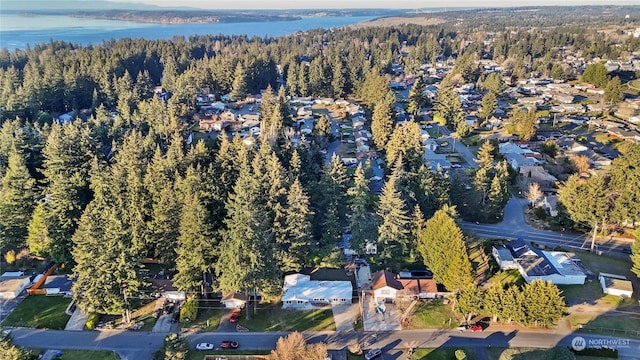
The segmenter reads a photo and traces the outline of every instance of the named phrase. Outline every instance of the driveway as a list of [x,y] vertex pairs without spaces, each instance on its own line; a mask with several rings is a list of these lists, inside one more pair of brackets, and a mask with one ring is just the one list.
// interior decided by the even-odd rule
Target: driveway
[[367,294],[364,301],[364,320],[363,318],[364,331],[394,331],[402,329],[401,322],[401,316],[395,304],[385,304],[386,310],[383,315],[376,311],[376,305],[371,295]]
[[72,331],[83,331],[87,320],[88,319],[88,315],[83,314],[81,310],[76,306],[65,327],[65,330]]
[[[456,139],[453,143],[454,149],[468,164],[471,168],[477,168],[479,165],[470,149],[460,140]],[[441,133],[446,136],[449,141],[453,141],[453,138],[451,136],[451,131],[446,128],[446,126],[438,126]]]
[[359,304],[352,304],[336,305],[332,306],[333,317],[336,327],[336,331],[341,332],[354,331],[353,324],[358,319],[359,311]]
[[[229,320],[232,314],[233,309],[228,309],[224,310],[226,311],[224,315],[220,318],[220,322],[218,327],[216,331],[219,332],[237,332],[237,323],[231,323]],[[243,311],[240,315],[241,317],[246,316],[246,315]]]

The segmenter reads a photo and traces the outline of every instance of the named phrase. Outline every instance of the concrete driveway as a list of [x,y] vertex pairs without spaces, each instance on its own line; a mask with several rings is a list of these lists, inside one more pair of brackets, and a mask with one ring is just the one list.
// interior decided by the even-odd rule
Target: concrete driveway
[[395,304],[385,304],[386,310],[384,314],[381,314],[376,311],[376,305],[371,295],[367,294],[364,303],[364,320],[363,318],[364,331],[391,331],[402,330],[401,321],[401,315]]
[[359,311],[359,306],[356,302],[356,304],[352,304],[336,305],[332,306],[333,317],[336,327],[336,331],[341,332],[354,331],[353,324],[358,319]]

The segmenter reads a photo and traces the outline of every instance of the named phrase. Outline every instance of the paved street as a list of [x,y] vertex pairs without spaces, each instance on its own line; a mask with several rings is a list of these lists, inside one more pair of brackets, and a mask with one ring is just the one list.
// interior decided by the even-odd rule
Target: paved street
[[[374,338],[373,333],[341,332],[305,333],[309,342],[327,342],[330,349],[343,349],[351,343],[367,341],[371,342],[371,347],[382,347],[386,354],[385,359],[401,359],[402,350],[409,347],[522,347],[545,348],[557,345],[569,346],[576,335],[547,331],[487,331],[475,333],[459,333],[453,330],[436,329],[404,331],[377,332]],[[129,332],[116,330],[104,331],[70,332],[49,330],[15,329],[12,334],[16,343],[21,346],[34,348],[114,350],[130,359],[151,359],[152,354],[160,347],[165,334],[141,332]],[[210,333],[190,334],[186,335],[192,345],[201,342],[219,343],[223,340],[234,340],[239,342],[241,349],[270,349],[274,347],[277,339],[288,333],[274,332],[272,333]],[[640,340],[631,340],[594,335],[578,334],[586,340],[618,347],[621,359],[640,359]]]
[[[462,222],[461,227],[466,230],[472,231],[479,236],[491,238],[508,238],[513,239],[522,238],[527,241],[533,241],[537,243],[554,247],[558,245],[568,250],[586,250],[590,248],[591,238],[586,234],[582,234],[570,232],[556,232],[548,230],[541,230],[530,227],[524,220],[524,210],[527,206],[527,200],[512,196],[504,210],[504,218],[502,222],[498,224],[478,224],[467,222]],[[614,239],[598,239],[596,242],[596,250],[601,252],[606,255],[623,255],[622,249],[629,246],[628,242]]]

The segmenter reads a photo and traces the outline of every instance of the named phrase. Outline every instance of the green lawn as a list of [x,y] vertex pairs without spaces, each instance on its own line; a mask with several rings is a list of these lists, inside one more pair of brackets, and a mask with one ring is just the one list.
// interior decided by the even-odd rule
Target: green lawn
[[[189,327],[196,328],[202,332],[209,332],[216,331],[220,323],[220,320],[225,312],[225,310],[221,309],[205,309],[207,310],[200,309],[198,313],[197,319],[190,324]],[[205,305],[201,303],[201,306]]]
[[15,326],[52,329],[64,329],[69,317],[64,311],[70,303],[71,299],[56,296],[54,297],[40,295],[26,297],[3,322],[3,326]]
[[81,350],[62,350],[62,356],[57,359],[64,360],[119,360],[120,358],[115,352],[109,351],[103,351]]
[[445,305],[442,300],[432,300],[415,306],[413,315],[411,315],[410,323],[407,329],[439,328],[454,328],[458,326],[459,322],[451,309],[451,305],[449,304]]
[[518,270],[513,269],[511,270],[502,270],[493,275],[489,281],[493,284],[500,282],[505,286],[516,285],[521,286],[526,282]]
[[[447,360],[456,359],[455,354],[456,348],[420,348],[415,350],[412,359],[419,360]],[[468,360],[472,360],[476,359],[475,353],[474,349],[466,348],[461,349],[464,350]]]
[[309,310],[294,310],[282,309],[281,305],[277,304],[259,308],[257,314],[251,316],[251,320],[247,321],[244,317],[240,319],[240,325],[245,327],[252,331],[334,331],[336,330],[331,309]]
[[[271,351],[253,350],[227,350],[205,351],[200,351],[190,350],[187,355],[187,360],[203,360],[206,355],[268,355]],[[240,343],[240,348],[242,345]]]
[[[494,348],[485,349],[490,360],[547,360],[546,354],[547,350],[543,349],[531,348]],[[577,356],[576,360],[600,360],[609,359],[611,358],[606,358],[582,356]]]

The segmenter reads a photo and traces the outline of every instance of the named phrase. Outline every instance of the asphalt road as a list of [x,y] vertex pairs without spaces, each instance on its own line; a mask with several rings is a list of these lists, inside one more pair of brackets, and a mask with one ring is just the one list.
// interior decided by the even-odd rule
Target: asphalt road
[[[571,232],[556,232],[548,230],[541,230],[530,227],[524,220],[524,210],[528,205],[528,200],[512,197],[508,203],[504,210],[504,218],[502,222],[498,224],[479,224],[467,222],[462,222],[461,227],[466,230],[471,231],[480,237],[514,239],[521,238],[527,241],[531,241],[553,247],[558,245],[567,250],[586,250],[590,249],[591,243],[591,237],[587,234],[583,234]],[[597,238],[594,250],[606,255],[625,255],[622,249],[629,249],[629,242],[622,240]]]
[[[347,332],[305,333],[308,342],[326,342],[330,349],[343,349],[354,341],[360,342],[371,341],[370,348],[377,347],[384,349],[386,359],[400,359],[403,350],[410,347],[523,347],[546,348],[558,345],[570,346],[576,335],[556,333],[552,331],[517,331],[507,332],[499,331],[469,332],[461,333],[451,330],[436,329],[388,332],[378,332],[375,341],[370,333]],[[69,349],[110,350],[118,352],[125,359],[147,360],[152,358],[152,354],[161,346],[163,337],[167,334],[140,332],[131,332],[114,330],[75,332],[28,329],[14,329],[12,334],[16,343],[21,346],[31,348]],[[193,349],[198,342],[207,342],[217,344],[224,340],[238,341],[241,349],[274,349],[277,339],[288,333],[271,332],[269,333],[203,333],[186,335]],[[640,359],[640,340],[634,340],[593,335],[578,334],[587,341],[601,346],[606,345],[618,348],[621,359]]]

